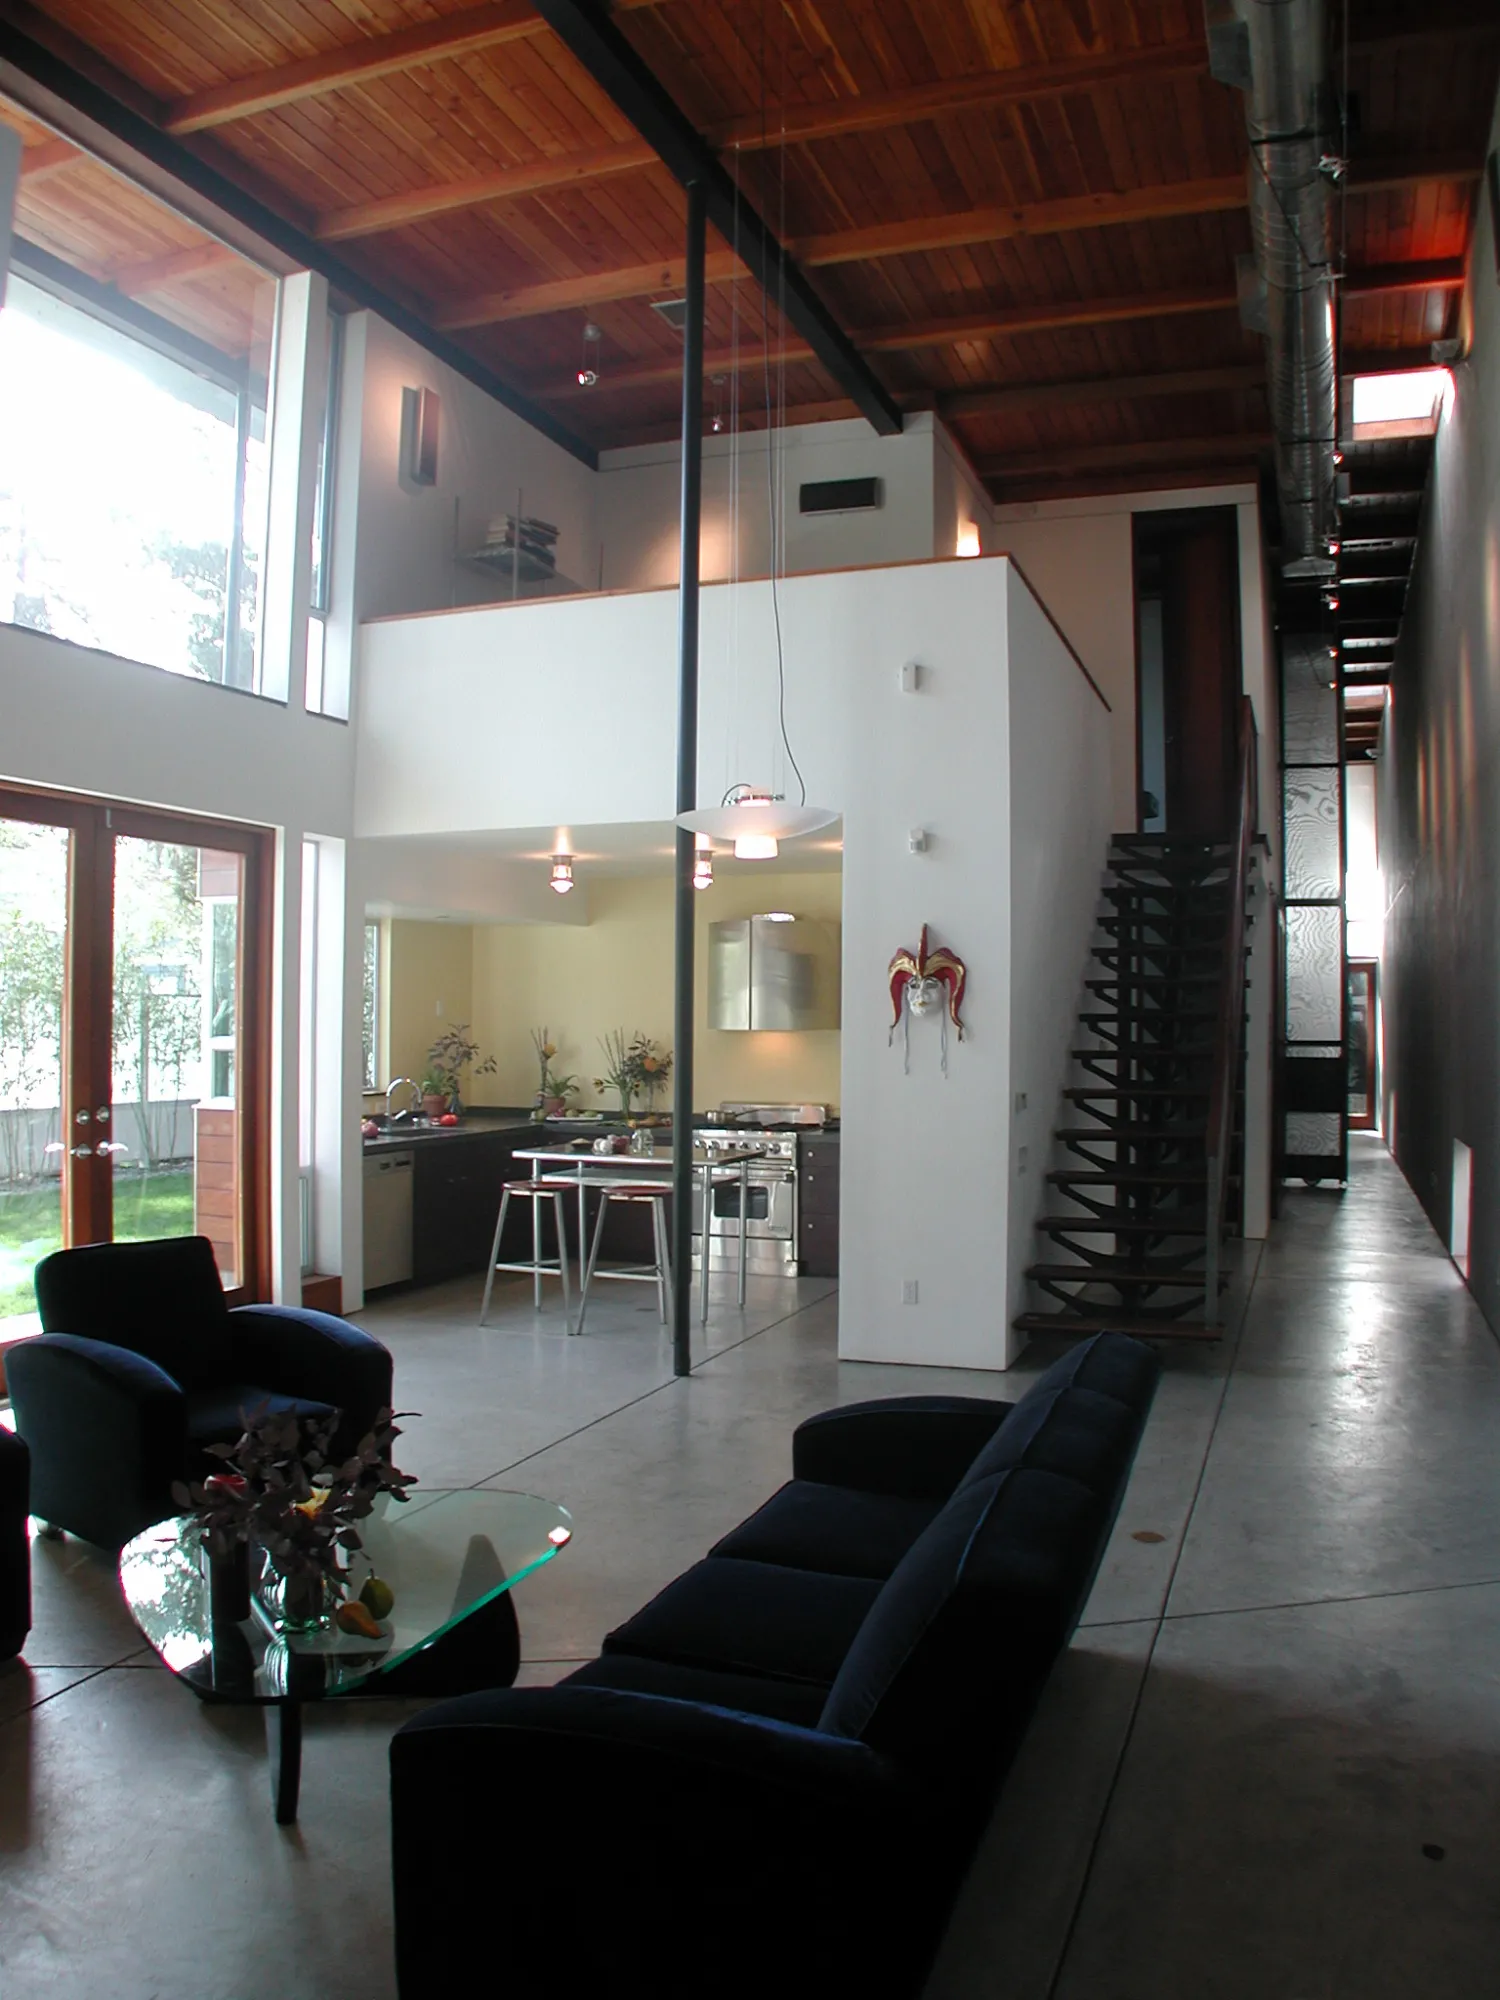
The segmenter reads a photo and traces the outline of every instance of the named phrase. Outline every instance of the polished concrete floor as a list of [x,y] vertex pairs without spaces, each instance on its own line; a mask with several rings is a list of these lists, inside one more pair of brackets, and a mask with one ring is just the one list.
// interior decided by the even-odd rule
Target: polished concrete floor
[[[1349,1192],[1293,1190],[1271,1241],[1243,1260],[1227,1341],[1212,1350],[1173,1351],[1117,1530],[1076,1642],[1054,1677],[961,1898],[927,2000],[1468,2000],[1494,1991],[1500,1947],[1500,1351],[1384,1151],[1362,1142]],[[37,1623],[23,1663],[0,1670],[0,1994],[7,2000],[106,1993],[121,2000],[243,2000],[260,1990],[390,2000],[385,1746],[405,1707],[328,1704],[309,1713],[301,1823],[273,1826],[257,1716],[202,1707],[141,1649],[103,1557],[71,1541],[35,1544]],[[495,1325],[476,1328],[477,1280],[380,1304],[363,1317],[395,1350],[408,1467],[432,1485],[486,1483],[547,1493],[574,1510],[575,1542],[517,1594],[529,1681],[551,1680],[787,1476],[789,1430],[802,1415],[836,1401],[936,1385],[1008,1395],[1050,1357],[1037,1346],[1009,1379],[838,1364],[831,1287],[754,1281],[745,1313],[716,1297],[698,1373],[678,1383],[645,1288],[611,1287],[582,1339],[567,1340],[554,1307],[534,1317],[526,1283],[506,1286]]]

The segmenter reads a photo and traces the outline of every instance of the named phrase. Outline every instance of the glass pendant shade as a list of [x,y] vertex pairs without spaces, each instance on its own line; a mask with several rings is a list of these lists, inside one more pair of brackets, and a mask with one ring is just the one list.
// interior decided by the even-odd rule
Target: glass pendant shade
[[571,856],[562,854],[553,855],[550,879],[550,886],[556,893],[563,894],[570,892],[574,885]]

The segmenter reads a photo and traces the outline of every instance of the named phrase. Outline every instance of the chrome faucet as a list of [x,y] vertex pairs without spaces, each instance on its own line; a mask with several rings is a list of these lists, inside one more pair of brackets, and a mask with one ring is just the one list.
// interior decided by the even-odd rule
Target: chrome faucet
[[[415,1122],[422,1099],[420,1088],[414,1080],[404,1077],[398,1077],[391,1080],[385,1093],[387,1126],[399,1121]],[[406,1111],[393,1118],[391,1107],[391,1097],[395,1089],[404,1083],[412,1093],[412,1102]]]

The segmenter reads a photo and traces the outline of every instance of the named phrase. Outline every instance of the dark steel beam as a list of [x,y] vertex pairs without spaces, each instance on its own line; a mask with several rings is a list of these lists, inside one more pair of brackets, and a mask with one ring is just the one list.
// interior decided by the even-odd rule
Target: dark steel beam
[[330,253],[309,232],[246,186],[254,171],[226,151],[172,137],[156,119],[157,106],[130,79],[28,5],[8,0],[0,12],[0,87],[25,109],[63,130],[67,136],[253,258],[264,244],[272,268],[317,270],[353,306],[371,310],[586,465],[597,468],[597,453],[566,426],[425,321],[418,313]]
[[[686,301],[682,382],[682,441],[680,526],[679,641],[676,813],[692,812],[697,806],[697,765],[703,377],[706,231],[706,190],[700,181],[687,185]],[[691,1288],[692,1266],[695,922],[694,833],[678,826],[675,840],[673,1118],[673,1320],[672,1331],[674,1375],[691,1374]],[[709,1280],[711,1197],[703,1215],[701,1282],[706,1299]]]
[[881,435],[898,435],[904,426],[901,411],[755,207],[740,194],[728,171],[629,42],[594,0],[538,0],[538,12],[684,187],[701,186],[708,219],[727,244],[736,249],[755,278],[847,396]]

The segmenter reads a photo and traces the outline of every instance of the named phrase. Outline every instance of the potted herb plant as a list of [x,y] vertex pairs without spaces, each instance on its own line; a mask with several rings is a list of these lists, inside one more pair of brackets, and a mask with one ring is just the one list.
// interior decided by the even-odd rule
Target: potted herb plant
[[[493,1056],[478,1060],[478,1045],[470,1037],[468,1024],[451,1024],[427,1051],[428,1070],[421,1083],[425,1108],[429,1117],[437,1117],[447,1110],[458,1116],[463,1111],[460,1092],[464,1070],[472,1065],[474,1075],[490,1074],[496,1070],[496,1062]],[[435,1108],[431,1100],[435,1097],[443,1099]]]
[[549,1116],[558,1116],[566,1113],[568,1097],[576,1090],[576,1077],[571,1074],[559,1074],[550,1067],[558,1048],[551,1040],[547,1027],[530,1031],[539,1064],[539,1085],[534,1101],[533,1118],[539,1121]]

